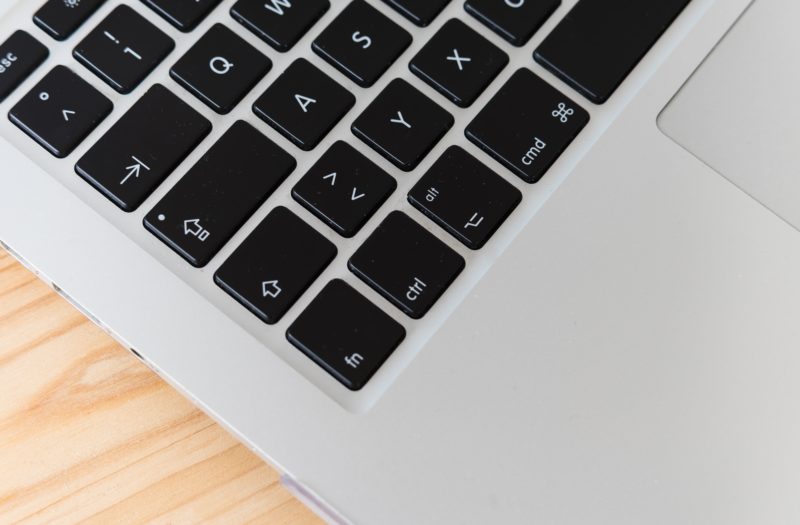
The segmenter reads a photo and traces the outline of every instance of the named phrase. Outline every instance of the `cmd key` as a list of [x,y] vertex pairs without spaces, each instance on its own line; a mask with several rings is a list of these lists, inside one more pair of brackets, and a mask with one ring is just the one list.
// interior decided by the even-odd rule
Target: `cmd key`
[[145,217],[144,222],[146,228],[195,267],[204,267],[219,250],[293,170],[296,164],[294,159],[248,123],[237,120],[200,160],[183,176]]
[[113,103],[87,82],[66,67],[59,65],[52,70],[9,111],[9,119],[54,156],[62,158],[70,154],[86,137],[113,110]]
[[406,333],[403,327],[344,281],[338,279],[331,281],[287,330],[287,339],[310,358],[350,390],[356,391],[363,388],[380,367],[405,338]]
[[465,133],[469,139],[528,183],[537,183],[589,121],[589,114],[529,70],[520,68],[507,82],[468,126]]
[[124,211],[133,212],[185,158],[211,130],[211,123],[162,85],[155,84],[134,104],[76,164],[75,169],[78,174]]
[[691,0],[660,0],[654,1],[632,0],[580,0],[536,50],[534,54],[534,59],[597,105],[604,103],[613,93]]
[[402,212],[396,211],[389,215],[349,260],[348,264],[351,271],[413,319],[422,318],[465,267],[465,260],[440,240]]
[[245,307],[267,324],[276,324],[289,309],[338,254],[335,245],[285,207],[276,207],[234,252],[215,274],[216,283]]

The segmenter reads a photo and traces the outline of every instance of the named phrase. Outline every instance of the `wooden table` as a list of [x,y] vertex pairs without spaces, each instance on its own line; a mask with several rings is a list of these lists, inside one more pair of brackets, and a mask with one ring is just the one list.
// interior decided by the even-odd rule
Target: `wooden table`
[[236,523],[249,522],[302,525],[320,522],[281,486],[277,474],[208,418],[0,248],[0,523],[88,522],[97,523]]

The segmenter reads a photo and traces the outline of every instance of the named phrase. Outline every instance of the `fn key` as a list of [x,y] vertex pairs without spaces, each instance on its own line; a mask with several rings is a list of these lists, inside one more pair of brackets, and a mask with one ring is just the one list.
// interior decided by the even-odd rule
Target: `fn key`
[[349,389],[355,391],[361,389],[405,338],[405,329],[380,309],[343,281],[335,280],[330,282],[291,326],[287,332],[288,340]]

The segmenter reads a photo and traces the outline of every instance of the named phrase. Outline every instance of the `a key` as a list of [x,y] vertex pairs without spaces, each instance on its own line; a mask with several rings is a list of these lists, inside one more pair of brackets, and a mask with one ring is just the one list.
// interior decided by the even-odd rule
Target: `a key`
[[562,0],[467,0],[465,7],[467,11],[499,35],[515,46],[523,46],[550,16],[560,4]]
[[293,62],[254,104],[253,109],[256,114],[303,150],[309,151],[317,145],[355,104],[355,97],[348,91],[305,59],[301,58]]
[[451,146],[412,189],[408,196],[409,202],[437,223],[469,248],[476,250],[482,247],[522,200],[522,193],[457,145]]
[[267,324],[277,323],[297,300],[338,254],[335,245],[287,209],[283,207],[276,207],[234,252],[215,274],[216,283],[245,307]]
[[0,45],[0,103],[4,100],[37,68],[45,61],[49,54],[48,49],[37,40],[25,31],[18,30]]
[[271,61],[255,48],[222,24],[214,24],[170,70],[170,76],[219,114],[228,114],[271,68]]
[[56,157],[63,158],[70,154],[77,146],[113,109],[111,101],[65,66],[58,65],[52,70],[9,111],[9,119],[27,134]]
[[145,217],[144,225],[155,235],[195,267],[204,267],[219,250],[293,170],[296,164],[294,159],[253,127],[243,121],[237,121],[199,161],[178,182]]
[[173,40],[127,5],[122,4],[116,8],[93,30],[77,45],[73,52],[75,58],[120,93],[128,94],[172,51],[175,45]]
[[231,16],[278,51],[287,51],[293,47],[323,15],[330,7],[329,0],[239,0],[231,9]]
[[534,59],[597,105],[607,100],[688,4],[689,0],[638,1],[634,0],[606,0],[599,2],[592,0],[580,0],[535,51]]
[[465,132],[468,138],[528,183],[537,183],[589,121],[589,114],[571,100],[527,69],[519,69],[468,126]]
[[76,164],[76,172],[121,209],[128,212],[134,211],[186,157],[211,130],[211,123],[163,86],[156,84],[147,91],[105,134]]
[[424,316],[465,267],[465,260],[440,240],[402,212],[396,211],[391,213],[349,260],[350,270],[412,318],[418,319]]
[[326,152],[295,186],[292,193],[294,198],[341,235],[348,238],[354,236],[391,194],[397,186],[396,181],[387,173],[346,142],[338,141]]
[[352,132],[404,171],[412,171],[452,126],[454,122],[454,117],[403,79],[395,79],[383,90],[353,124]]
[[363,0],[353,0],[323,32],[314,41],[312,45],[314,51],[360,86],[365,87],[372,86],[412,42],[411,35],[391,20]]
[[412,60],[409,67],[419,77],[460,107],[469,107],[509,62],[509,56],[458,19],[452,19],[445,24],[429,41],[425,46]]
[[34,23],[56,40],[62,41],[70,37],[106,0],[48,0],[36,13],[33,18]]
[[443,9],[448,4],[450,0],[384,0],[384,2],[390,5],[416,25],[422,27],[428,26]]
[[222,0],[141,0],[176,28],[184,32],[191,32]]
[[357,391],[364,387],[375,373],[405,338],[406,333],[403,327],[345,282],[337,279],[330,282],[288,329],[287,338],[290,342],[350,390]]

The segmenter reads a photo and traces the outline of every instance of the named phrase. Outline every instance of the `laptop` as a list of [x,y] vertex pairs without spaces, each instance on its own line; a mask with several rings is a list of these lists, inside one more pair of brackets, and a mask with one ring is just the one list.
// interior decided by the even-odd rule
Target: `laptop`
[[6,0],[0,20],[0,238],[2,245],[197,405],[284,474],[284,483],[331,524],[797,523],[800,518],[800,351],[800,215],[798,65],[800,5],[791,0],[291,0]]

